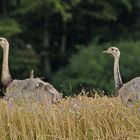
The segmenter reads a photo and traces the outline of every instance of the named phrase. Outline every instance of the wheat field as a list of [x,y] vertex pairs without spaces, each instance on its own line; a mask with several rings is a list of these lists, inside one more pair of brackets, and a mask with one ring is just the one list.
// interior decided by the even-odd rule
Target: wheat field
[[140,114],[139,103],[133,106],[127,107],[123,106],[121,102],[118,97],[113,97],[111,98],[104,96],[103,97],[95,96],[95,98],[80,95],[73,98],[71,97],[63,99],[57,104],[51,105],[47,105],[35,103],[24,103],[21,101],[17,103],[12,102],[1,99],[0,102],[0,140],[136,140],[140,139]]

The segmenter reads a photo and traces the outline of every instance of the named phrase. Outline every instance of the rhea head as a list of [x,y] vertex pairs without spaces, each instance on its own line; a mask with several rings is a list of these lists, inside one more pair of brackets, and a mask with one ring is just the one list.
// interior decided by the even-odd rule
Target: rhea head
[[0,46],[3,48],[9,47],[9,43],[8,42],[5,38],[1,37],[0,38]]
[[115,57],[119,56],[118,57],[120,56],[120,52],[118,48],[116,47],[111,47],[109,48],[105,51],[102,52],[105,53],[111,54]]

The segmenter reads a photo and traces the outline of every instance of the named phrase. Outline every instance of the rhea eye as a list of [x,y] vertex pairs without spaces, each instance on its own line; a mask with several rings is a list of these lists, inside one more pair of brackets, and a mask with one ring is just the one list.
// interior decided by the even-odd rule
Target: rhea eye
[[0,42],[5,43],[5,41],[3,40]]
[[2,38],[0,38],[0,42],[3,44],[6,43],[6,40]]
[[111,50],[113,51],[115,49],[112,48]]

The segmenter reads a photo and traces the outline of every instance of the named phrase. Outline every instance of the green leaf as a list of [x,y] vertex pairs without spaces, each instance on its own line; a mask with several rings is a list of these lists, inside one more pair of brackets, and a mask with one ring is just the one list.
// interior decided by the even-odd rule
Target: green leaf
[[20,33],[22,31],[20,27],[20,26],[16,20],[7,18],[0,21],[0,33],[5,36],[12,36],[12,35]]

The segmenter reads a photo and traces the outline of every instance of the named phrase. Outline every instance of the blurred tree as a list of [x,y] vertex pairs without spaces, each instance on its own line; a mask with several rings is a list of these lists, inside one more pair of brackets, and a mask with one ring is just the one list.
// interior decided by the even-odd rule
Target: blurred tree
[[[110,1],[105,0],[97,1],[99,0],[92,1],[94,0],[73,0],[69,1],[59,0],[37,0],[35,1],[31,0],[27,1],[25,0],[20,2],[16,11],[18,14],[23,15],[20,19],[21,22],[24,27],[23,36],[26,40],[30,40],[35,48],[36,52],[40,54],[40,59],[42,63],[41,68],[44,76],[46,72],[49,76],[51,73],[51,71],[55,71],[66,64],[68,59],[73,52],[74,54],[77,50],[75,47],[76,44],[86,44],[90,42],[94,38],[98,38],[102,42],[110,40],[116,40],[124,36],[128,35],[127,31],[130,26],[138,25],[138,20],[136,24],[135,20],[127,24],[126,23],[127,20],[131,21],[132,17],[130,18],[131,14],[135,11],[135,7],[138,7],[136,11],[138,11],[140,7],[136,6],[139,2],[135,0],[134,1],[130,0],[120,0],[116,1],[108,0]],[[138,16],[135,17],[138,19]],[[56,62],[58,63],[56,66]]]
[[[31,40],[32,43],[37,53],[39,54],[40,58],[40,62],[41,72],[45,77],[46,78],[51,75],[52,69],[52,65],[49,63],[54,59],[58,59],[59,56],[62,61],[63,61],[63,56],[67,54],[66,51],[66,43],[67,38],[66,36],[67,24],[71,19],[72,15],[70,9],[71,11],[72,6],[75,6],[78,2],[79,4],[80,0],[74,0],[67,2],[60,0],[55,1],[49,0],[41,1],[39,0],[35,2],[30,0],[30,2],[25,1],[24,5],[22,2],[22,7],[19,7],[16,14],[22,14],[22,18],[20,20],[24,25],[23,29],[24,29],[23,33],[23,37],[27,40]],[[54,65],[55,68],[59,67]]]
[[1,1],[0,10],[0,18],[1,16],[0,25],[0,32],[1,36],[6,36],[11,37],[13,35],[17,34],[21,32],[21,29],[19,24],[16,19],[12,17],[10,11],[11,13],[11,8],[14,4],[15,3],[14,0],[10,1],[3,0]]
[[[24,48],[26,49],[26,45],[30,43],[40,60],[38,69],[40,70],[40,74],[44,76],[47,79],[51,77],[52,73],[57,71],[67,65],[69,59],[73,53],[77,53],[80,49],[77,49],[76,45],[81,45],[83,49],[83,47],[88,47],[90,42],[97,39],[99,43],[107,42],[108,41],[113,42],[118,40],[121,38],[131,38],[135,40],[139,39],[140,31],[140,19],[139,15],[140,11],[140,0],[119,0],[115,1],[111,0],[50,0],[12,0],[8,1],[6,0],[2,0],[0,7],[0,35],[8,37],[14,40],[10,43],[19,49]],[[19,65],[21,65],[17,63],[17,70]]]
[[10,37],[16,34],[21,33],[21,29],[19,24],[15,19],[11,18],[9,18],[5,17],[4,19],[0,21],[0,34],[1,36]]

